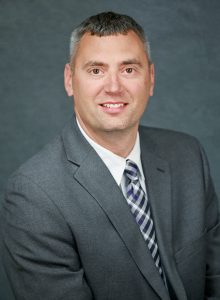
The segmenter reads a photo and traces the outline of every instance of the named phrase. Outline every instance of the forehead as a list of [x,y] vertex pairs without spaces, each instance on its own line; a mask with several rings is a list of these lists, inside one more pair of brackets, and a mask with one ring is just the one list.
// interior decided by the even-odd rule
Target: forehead
[[77,60],[98,59],[102,59],[109,60],[118,58],[118,59],[122,58],[131,59],[135,58],[141,60],[146,59],[146,53],[144,44],[136,33],[130,30],[127,34],[121,34],[105,36],[99,37],[101,36],[92,35],[89,33],[84,34],[79,43],[76,51],[74,61],[77,62]]

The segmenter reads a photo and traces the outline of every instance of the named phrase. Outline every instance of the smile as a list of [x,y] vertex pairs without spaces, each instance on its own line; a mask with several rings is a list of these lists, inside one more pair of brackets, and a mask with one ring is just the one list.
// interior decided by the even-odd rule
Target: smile
[[126,104],[120,103],[105,103],[107,104],[102,104],[103,107],[112,108],[117,108],[122,107]]

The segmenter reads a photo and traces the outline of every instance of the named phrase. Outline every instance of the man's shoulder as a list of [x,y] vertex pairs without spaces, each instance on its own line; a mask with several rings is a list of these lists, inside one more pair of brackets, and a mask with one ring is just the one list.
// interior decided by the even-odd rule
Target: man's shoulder
[[198,140],[193,136],[189,134],[173,130],[167,129],[158,128],[154,127],[140,126],[140,135],[141,143],[152,150],[155,153],[166,158],[172,155],[181,157],[181,155],[186,157],[191,155],[195,156],[200,155],[201,150],[201,146]]
[[161,128],[147,126],[143,126],[141,125],[139,129],[141,134],[147,137],[152,138],[155,142],[158,141],[160,142],[164,140],[166,141],[170,141],[177,140],[185,142],[193,142],[197,141],[198,142],[196,138],[193,136],[187,133],[182,132],[174,130]]
[[62,138],[61,136],[57,136],[57,137],[47,144],[39,151],[33,156],[26,161],[16,170],[11,174],[10,178],[14,178],[20,176],[22,176],[30,179],[37,183],[38,182],[47,180],[49,176],[59,176],[59,173],[62,172],[62,168],[60,168],[61,162],[65,152],[63,147]]

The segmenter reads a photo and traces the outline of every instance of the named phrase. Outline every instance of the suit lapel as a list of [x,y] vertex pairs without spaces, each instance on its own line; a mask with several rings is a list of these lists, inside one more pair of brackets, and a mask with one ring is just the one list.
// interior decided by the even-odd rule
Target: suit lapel
[[173,258],[172,241],[172,221],[171,190],[171,179],[170,170],[168,162],[155,155],[153,148],[153,144],[148,141],[144,141],[144,136],[141,139],[141,148],[142,164],[145,175],[147,190],[153,217],[160,254],[163,266],[166,272],[167,277],[173,288],[176,294],[177,298],[183,300],[187,299],[183,285],[176,268],[175,262]]
[[150,253],[131,212],[123,195],[112,176],[104,164],[93,150],[89,152],[87,157],[80,166],[74,176],[77,181],[82,185],[99,204],[101,206],[123,241],[139,269],[155,291],[162,299],[167,300],[169,299],[166,289],[156,268]]

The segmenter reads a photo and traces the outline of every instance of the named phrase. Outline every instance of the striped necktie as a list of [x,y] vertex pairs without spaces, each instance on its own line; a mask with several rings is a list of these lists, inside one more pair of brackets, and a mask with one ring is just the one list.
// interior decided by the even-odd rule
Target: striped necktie
[[165,276],[162,267],[155,231],[149,202],[147,196],[141,186],[140,181],[138,176],[139,171],[137,166],[132,160],[126,160],[126,166],[124,172],[125,177],[125,181],[126,199],[130,207],[131,211],[134,216],[137,223],[150,251],[156,266],[164,282],[166,283]]

